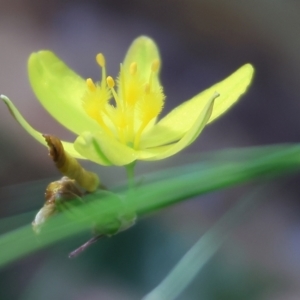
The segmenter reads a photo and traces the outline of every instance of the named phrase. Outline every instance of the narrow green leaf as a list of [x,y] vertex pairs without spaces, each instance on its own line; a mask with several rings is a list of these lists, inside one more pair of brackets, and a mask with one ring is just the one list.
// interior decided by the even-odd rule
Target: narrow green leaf
[[105,227],[126,214],[136,213],[141,216],[195,196],[241,184],[249,181],[269,179],[298,169],[300,165],[300,145],[277,145],[259,148],[236,150],[234,157],[227,157],[220,152],[206,157],[206,161],[187,165],[150,175],[150,181],[144,183],[126,195],[126,188],[115,190],[124,195],[121,198],[111,194],[98,191],[85,197],[86,203],[79,207],[74,207],[76,218],[70,218],[63,214],[59,215],[50,220],[39,237],[34,236],[29,225],[0,236],[0,267],[21,257],[67,237],[88,229],[96,222],[98,226]]
[[253,211],[253,209],[262,197],[258,197],[258,191],[261,189],[256,189],[256,190],[246,197],[245,197],[219,220],[216,225],[206,232],[198,241],[182,258],[160,284],[143,298],[143,300],[155,300],[159,299],[170,300],[176,299],[187,287],[208,261],[213,257],[220,247],[228,237],[232,230],[245,218],[245,214]]

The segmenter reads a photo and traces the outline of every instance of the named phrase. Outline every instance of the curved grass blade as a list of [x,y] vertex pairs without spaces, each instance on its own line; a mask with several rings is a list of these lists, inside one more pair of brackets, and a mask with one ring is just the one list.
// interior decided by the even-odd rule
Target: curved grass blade
[[258,188],[248,196],[246,196],[230,210],[209,230],[201,237],[198,241],[182,258],[176,265],[162,282],[141,300],[158,300],[156,299],[172,300],[176,299],[188,286],[205,265],[214,255],[219,249],[235,227],[239,225],[240,222],[244,220],[246,214],[253,211],[262,197],[258,197],[258,193],[262,188]]

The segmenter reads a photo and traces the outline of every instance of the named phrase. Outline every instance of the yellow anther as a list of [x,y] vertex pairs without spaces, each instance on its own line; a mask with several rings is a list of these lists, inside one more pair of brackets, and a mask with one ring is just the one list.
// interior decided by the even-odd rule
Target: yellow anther
[[91,91],[95,91],[96,89],[96,87],[92,79],[91,78],[87,78],[89,79],[86,79],[86,83],[89,90]]
[[113,88],[115,86],[115,82],[113,78],[110,76],[108,76],[106,80],[107,84],[109,88]]
[[96,60],[97,62],[102,68],[105,67],[105,58],[103,54],[101,53],[100,53],[96,55]]
[[151,66],[151,70],[154,72],[157,72],[159,69],[160,65],[160,61],[157,59],[153,61]]
[[145,88],[145,93],[149,94],[150,92],[150,84],[148,83],[146,83]]
[[137,71],[137,64],[138,63],[134,62],[130,64],[130,73],[131,75],[135,75]]

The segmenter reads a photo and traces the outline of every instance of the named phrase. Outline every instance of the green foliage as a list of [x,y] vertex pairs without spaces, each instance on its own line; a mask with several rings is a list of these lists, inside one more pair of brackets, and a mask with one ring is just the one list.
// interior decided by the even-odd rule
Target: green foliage
[[[85,196],[83,204],[70,207],[67,211],[50,219],[43,229],[41,234],[37,236],[33,233],[30,225],[25,226],[0,235],[0,266],[4,266],[22,257],[56,242],[91,229],[95,225],[99,228],[108,228],[109,230],[123,218],[136,215],[140,217],[193,197],[255,180],[261,182],[295,170],[300,166],[300,145],[279,145],[273,146],[217,152],[212,154],[203,156],[202,160],[192,163],[188,163],[178,167],[151,174],[141,184],[138,178],[136,188],[128,190],[123,186],[115,187],[113,192],[99,191]],[[232,213],[223,219],[192,248],[190,253],[194,253],[183,265],[183,269],[192,264],[194,268],[190,272],[186,282],[180,286],[177,281],[178,290],[165,299],[175,299],[176,295],[195,277],[198,271],[215,253],[234,224],[242,217],[245,206],[237,206],[232,209]],[[9,223],[9,219],[0,220],[0,227]],[[169,293],[175,281],[171,281],[171,285],[166,288]],[[169,279],[175,276],[179,280],[174,270],[170,275]],[[144,299],[154,299],[150,297]]]
[[97,222],[98,226],[104,226],[117,219],[125,213],[136,213],[141,216],[195,196],[229,187],[253,180],[270,178],[272,176],[277,176],[288,171],[293,171],[300,166],[300,145],[288,145],[284,146],[265,147],[241,150],[235,150],[232,156],[228,151],[216,153],[202,162],[186,165],[148,176],[151,180],[126,194],[126,189],[119,191],[119,195],[123,193],[123,199],[111,193],[101,191],[85,196],[85,205],[73,207],[72,211],[67,214],[62,214],[50,220],[40,236],[35,236],[32,232],[30,225],[21,228],[5,234],[0,237],[0,246],[2,250],[0,254],[0,265],[4,265],[9,262],[69,236],[83,231],[89,228],[93,222]]

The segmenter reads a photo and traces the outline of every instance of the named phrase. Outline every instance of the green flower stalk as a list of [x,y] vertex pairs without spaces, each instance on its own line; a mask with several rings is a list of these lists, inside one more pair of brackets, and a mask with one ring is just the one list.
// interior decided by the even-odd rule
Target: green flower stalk
[[[40,51],[31,55],[28,62],[28,70],[30,82],[34,92],[41,103],[50,114],[64,126],[77,135],[76,139],[73,143],[62,141],[65,151],[72,157],[83,159],[87,159],[104,166],[116,165],[120,166],[133,165],[136,160],[159,160],[174,155],[188,146],[197,138],[205,126],[217,118],[225,112],[244,94],[252,79],[254,70],[250,64],[246,64],[240,68],[228,77],[175,108],[167,115],[159,121],[156,121],[163,108],[166,97],[159,79],[161,61],[158,49],[154,41],[148,37],[142,36],[133,41],[121,66],[118,79],[114,80],[111,76],[107,76],[105,57],[101,53],[96,56],[96,60],[102,71],[102,78],[100,82],[95,82],[90,78],[85,80],[73,71],[53,53],[49,51]],[[25,130],[41,143],[47,146],[42,134],[31,127],[8,98],[2,95],[1,97],[15,118]]]

